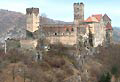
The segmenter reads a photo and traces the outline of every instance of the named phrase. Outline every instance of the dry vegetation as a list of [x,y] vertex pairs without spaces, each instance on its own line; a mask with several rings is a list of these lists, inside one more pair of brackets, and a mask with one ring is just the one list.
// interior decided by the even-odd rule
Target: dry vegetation
[[[93,81],[94,79],[94,82],[99,82],[97,81],[101,82],[108,82],[110,81],[105,81],[105,78],[112,79],[114,76],[116,81],[117,82],[118,82],[118,80],[120,77],[120,62],[119,64],[120,60],[120,45],[116,44],[118,45],[111,44],[113,45],[110,45],[108,48],[104,47],[100,47],[99,46],[100,52],[99,54],[95,54],[94,56],[89,58],[87,62],[85,63],[84,68],[86,68],[88,71],[89,76],[89,80]],[[102,81],[101,80],[102,78]]]
[[69,58],[65,57],[64,53],[58,53],[58,50],[54,51],[52,50],[44,54],[43,59],[43,61],[35,62],[32,57],[31,53],[28,51],[29,52],[24,52],[19,49],[15,49],[8,51],[6,55],[5,55],[3,50],[0,51],[1,58],[0,59],[0,82],[11,82],[15,81],[20,82],[61,82],[65,79],[76,74],[74,70],[77,70],[71,63],[68,59]]
[[[120,76],[120,62],[119,64],[120,56],[120,45],[112,45],[107,48],[101,47],[100,48],[100,53],[88,58],[87,62],[84,64],[83,69],[83,73],[78,72],[74,65],[75,62],[67,56],[69,54],[64,53],[67,48],[60,44],[58,45],[52,46],[52,50],[49,51],[44,53],[43,58],[43,60],[38,62],[35,62],[33,59],[30,51],[23,51],[20,49],[16,49],[8,51],[9,52],[5,55],[3,50],[0,50],[0,82],[14,82],[12,81],[19,82],[64,82],[63,80],[75,75],[79,75],[80,74],[83,79],[81,79],[87,81],[92,82],[96,82],[100,81],[101,82],[106,82],[100,80],[105,74],[108,75],[114,76],[116,79],[117,81]],[[57,48],[58,46],[62,46],[58,48]],[[87,70],[89,72],[86,72],[86,68]],[[111,78],[110,76],[106,78]]]
[[111,45],[107,48],[102,48],[100,49],[100,53],[94,57],[96,58],[98,62],[102,64],[105,70],[105,71],[109,71],[114,67],[118,68],[118,74],[120,74],[120,68],[119,70],[120,66],[120,62],[119,64],[120,58],[120,45]]

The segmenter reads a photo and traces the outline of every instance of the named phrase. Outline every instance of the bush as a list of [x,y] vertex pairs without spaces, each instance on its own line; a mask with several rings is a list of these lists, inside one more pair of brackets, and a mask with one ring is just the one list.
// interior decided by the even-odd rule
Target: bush
[[58,82],[62,82],[64,80],[65,76],[64,72],[62,70],[58,70],[60,71],[56,71],[58,72],[55,74],[57,81]]
[[104,73],[101,77],[99,82],[111,82],[111,75],[108,71],[107,73]]
[[3,57],[4,61],[9,61],[11,63],[15,63],[20,62],[18,61],[24,62],[24,60],[27,60],[27,56],[26,56],[22,53],[16,49],[12,49],[14,50],[7,51],[9,52]]
[[120,68],[120,62],[119,64],[120,58],[120,45],[116,44],[111,44],[109,47],[105,48],[106,47],[102,47],[101,46],[99,55],[95,55],[95,57],[99,62],[100,63],[103,65],[103,69],[108,71],[112,73],[114,75],[118,74],[116,75],[120,76],[120,69],[117,68]]
[[57,58],[57,60],[55,57],[54,59],[48,62],[52,67],[59,68],[65,64],[65,60],[61,58]]
[[40,65],[41,69],[44,71],[49,71],[47,70],[51,69],[49,64],[45,62],[41,62]]
[[118,67],[114,66],[113,66],[111,70],[111,73],[116,76],[118,75]]

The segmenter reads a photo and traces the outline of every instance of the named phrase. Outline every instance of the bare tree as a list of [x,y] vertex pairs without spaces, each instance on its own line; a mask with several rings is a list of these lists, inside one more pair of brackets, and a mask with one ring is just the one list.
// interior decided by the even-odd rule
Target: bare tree
[[24,78],[24,82],[26,82],[26,71],[24,66],[23,70]]
[[13,82],[15,82],[15,66],[13,66],[12,70],[12,74]]

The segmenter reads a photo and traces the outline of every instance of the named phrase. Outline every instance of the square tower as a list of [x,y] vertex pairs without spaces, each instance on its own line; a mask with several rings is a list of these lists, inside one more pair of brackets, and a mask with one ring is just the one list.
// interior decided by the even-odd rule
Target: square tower
[[79,52],[79,48],[83,47],[84,42],[83,41],[83,37],[85,33],[86,29],[85,31],[84,24],[84,5],[81,1],[81,3],[74,3],[73,8],[74,6],[74,26],[76,29],[76,37],[77,35],[76,42],[77,46],[76,47],[78,48],[78,52]]
[[27,8],[26,11],[26,30],[33,33],[34,32],[37,30],[38,30],[39,26],[39,8]]
[[80,25],[84,20],[84,5],[81,1],[81,3],[74,3],[74,24],[76,25]]
[[74,6],[74,25],[76,29],[77,35],[77,36],[83,34],[81,35],[85,34],[84,21],[84,6],[83,2],[79,3],[74,3],[73,8]]

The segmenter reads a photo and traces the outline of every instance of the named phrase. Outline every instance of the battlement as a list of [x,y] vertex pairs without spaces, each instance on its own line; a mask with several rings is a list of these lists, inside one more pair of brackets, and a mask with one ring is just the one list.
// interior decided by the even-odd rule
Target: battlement
[[79,25],[83,20],[84,22],[84,6],[83,2],[79,2],[81,3],[74,3],[74,24]]
[[76,3],[74,3],[74,6],[77,6],[84,5],[83,2],[78,3],[80,2]]
[[34,13],[36,15],[40,14],[39,13],[39,8],[35,8],[31,7],[33,8],[27,8],[26,10],[26,14],[30,14]]
[[74,5],[79,5],[79,3],[74,3]]

